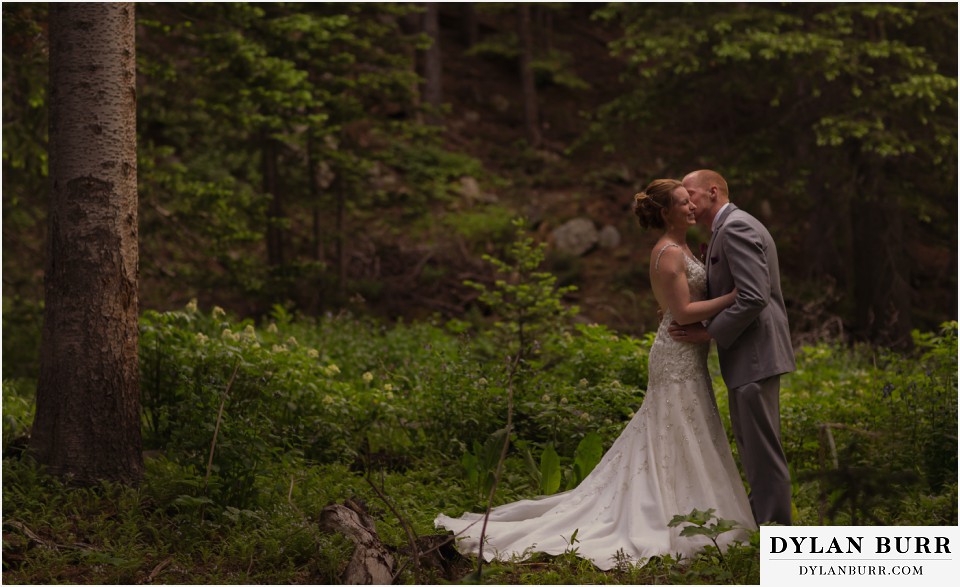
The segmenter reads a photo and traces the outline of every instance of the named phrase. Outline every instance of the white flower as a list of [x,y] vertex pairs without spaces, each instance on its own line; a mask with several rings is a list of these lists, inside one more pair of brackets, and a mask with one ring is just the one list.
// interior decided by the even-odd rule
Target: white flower
[[393,388],[392,384],[388,383],[385,383],[383,387],[384,391],[386,391],[388,392],[393,390]]
[[541,401],[545,403],[550,402],[551,398],[549,394],[545,394],[541,397]]
[[190,312],[197,312],[198,310],[198,302],[196,298],[192,298],[187,304],[186,306],[186,310]]
[[247,325],[244,330],[242,335],[244,339],[251,340],[256,340],[256,333],[255,328],[251,325]]
[[562,397],[560,400],[560,404],[562,405],[566,405],[568,403],[568,399],[566,397]]
[[226,313],[223,308],[219,307],[220,306],[215,306],[211,312],[212,318],[217,319],[225,317]]
[[275,353],[280,353],[285,352],[288,350],[286,346],[282,345],[273,345],[271,351]]
[[267,328],[267,331],[274,334],[278,332],[278,329],[275,323],[271,323]]
[[373,374],[368,371],[364,373],[363,372],[362,379],[365,383],[369,383],[371,382],[373,378]]
[[488,382],[485,378],[482,377],[477,380],[477,384],[481,386],[485,386],[489,383]]
[[201,344],[205,344],[209,339],[208,338],[205,334],[201,333],[197,333],[196,338],[197,342]]
[[585,378],[583,378],[579,381],[579,385],[584,386],[585,386],[589,385],[589,381]]
[[319,351],[315,349],[309,349],[307,352],[308,357],[313,358],[318,358],[319,356]]
[[327,370],[328,374],[333,375],[339,374],[341,372],[339,368],[336,364],[330,364],[327,368]]
[[385,396],[387,400],[392,400],[394,397],[393,393],[388,391],[385,395]]
[[329,395],[325,395],[322,400],[323,403],[328,405],[334,403],[334,400],[335,401],[333,397]]
[[294,347],[298,346],[298,341],[292,336],[287,339],[287,345]]

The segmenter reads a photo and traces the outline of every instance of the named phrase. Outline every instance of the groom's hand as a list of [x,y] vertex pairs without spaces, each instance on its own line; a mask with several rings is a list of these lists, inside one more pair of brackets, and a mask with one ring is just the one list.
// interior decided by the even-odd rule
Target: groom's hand
[[712,339],[709,333],[703,325],[699,323],[695,323],[687,325],[681,325],[674,320],[668,328],[668,332],[673,339],[681,342],[692,343],[696,344],[708,342]]

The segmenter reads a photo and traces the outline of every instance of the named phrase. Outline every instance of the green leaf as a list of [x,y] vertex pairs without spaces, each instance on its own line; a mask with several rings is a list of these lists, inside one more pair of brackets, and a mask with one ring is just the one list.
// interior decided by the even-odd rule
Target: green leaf
[[561,473],[559,456],[556,452],[552,445],[548,445],[541,456],[541,468],[540,466],[541,482],[540,491],[541,495],[551,495],[557,492],[560,486],[561,480]]
[[600,461],[603,455],[603,445],[602,440],[599,434],[595,432],[590,432],[579,443],[574,456],[574,466],[576,485],[579,485],[596,466]]

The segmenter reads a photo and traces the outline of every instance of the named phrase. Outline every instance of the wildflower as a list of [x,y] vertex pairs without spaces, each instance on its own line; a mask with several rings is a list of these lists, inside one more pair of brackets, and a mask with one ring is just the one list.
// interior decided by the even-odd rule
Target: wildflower
[[622,384],[617,380],[613,380],[612,382],[611,380],[610,386],[616,389],[617,389],[621,388]]
[[482,377],[477,380],[477,384],[481,386],[485,386],[489,383],[488,382],[485,378]]
[[388,392],[393,390],[393,388],[392,384],[388,383],[386,383],[383,387],[384,391],[386,391]]
[[394,397],[393,393],[388,391],[385,395],[385,396],[387,400],[391,400],[395,398]]
[[579,385],[584,386],[585,386],[589,385],[589,381],[585,378],[583,378],[579,381]]
[[244,330],[242,335],[244,339],[251,340],[256,340],[256,333],[254,327],[251,325],[247,325]]
[[198,310],[198,302],[196,298],[192,298],[187,304],[186,306],[186,310],[192,313],[197,312]]
[[339,368],[336,364],[330,364],[327,368],[328,373],[334,375],[338,374],[341,372]]
[[580,416],[581,419],[587,421],[591,420],[591,417],[589,413],[583,412]]
[[631,410],[628,415],[628,418],[633,418],[635,414],[635,412]]
[[197,342],[201,344],[204,344],[209,340],[207,336],[202,333],[197,333],[196,338]]
[[334,403],[334,400],[335,401],[333,397],[329,395],[325,395],[322,400],[323,404],[329,405],[330,404]]
[[315,349],[309,349],[307,352],[308,357],[313,358],[318,358],[319,356],[319,351]]
[[371,382],[373,378],[373,374],[371,372],[367,371],[368,372],[364,372],[362,376],[362,380],[366,383],[370,383]]
[[562,397],[560,400],[560,404],[562,405],[566,405],[568,403],[568,399],[566,397]]
[[271,351],[274,353],[280,353],[285,352],[288,350],[286,346],[282,345],[275,345],[277,344],[273,345]]
[[234,336],[235,336],[233,332],[228,328],[224,328],[221,334],[221,338],[222,338],[229,341],[230,340],[235,340]]
[[278,329],[275,323],[271,323],[267,328],[268,333],[276,334],[278,331]]
[[287,339],[287,345],[294,347],[298,346],[298,341],[292,336]]
[[213,319],[217,319],[225,317],[226,313],[223,308],[216,305],[213,309],[211,314]]
[[549,394],[545,394],[541,397],[541,401],[545,403],[546,403],[550,402],[551,398]]

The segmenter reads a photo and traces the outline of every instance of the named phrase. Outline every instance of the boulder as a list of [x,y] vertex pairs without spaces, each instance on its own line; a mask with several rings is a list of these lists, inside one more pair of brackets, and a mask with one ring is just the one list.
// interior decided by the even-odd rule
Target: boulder
[[601,248],[610,249],[616,248],[621,243],[621,237],[619,232],[613,225],[605,225],[600,231],[598,237],[598,243]]
[[551,234],[554,246],[563,253],[575,256],[581,256],[593,248],[598,243],[599,234],[592,220],[580,217],[572,219],[555,229]]

